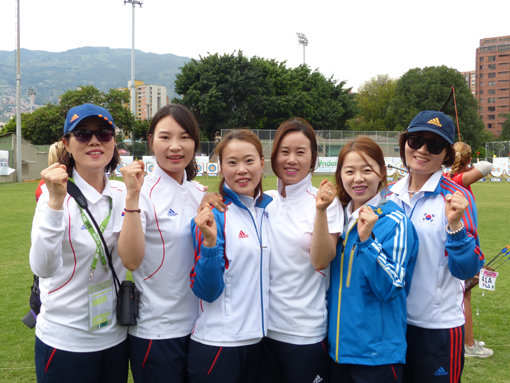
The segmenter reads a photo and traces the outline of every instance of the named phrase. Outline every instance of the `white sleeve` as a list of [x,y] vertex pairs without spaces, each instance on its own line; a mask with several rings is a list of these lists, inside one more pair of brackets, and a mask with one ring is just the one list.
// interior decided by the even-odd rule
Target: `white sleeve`
[[[43,278],[52,277],[63,264],[62,255],[62,244],[64,239],[65,229],[64,210],[54,210],[48,207],[47,203],[49,193],[43,193],[40,197],[38,202],[33,220],[31,235],[30,263],[33,273]],[[66,201],[70,197],[66,195]]]
[[487,176],[491,171],[493,167],[493,164],[487,161],[479,161],[473,165],[473,167],[480,171],[483,175],[483,176]]
[[344,226],[344,210],[338,198],[335,198],[327,209],[328,224],[328,228],[330,233],[338,233],[342,234]]

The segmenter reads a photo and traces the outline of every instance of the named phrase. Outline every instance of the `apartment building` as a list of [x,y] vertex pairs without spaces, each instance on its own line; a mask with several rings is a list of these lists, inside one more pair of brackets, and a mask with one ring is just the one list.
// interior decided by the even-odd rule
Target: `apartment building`
[[486,38],[480,40],[480,46],[476,51],[476,73],[475,96],[478,100],[480,109],[479,113],[484,123],[487,130],[498,136],[501,134],[503,124],[510,112],[510,36],[502,36],[500,37]]

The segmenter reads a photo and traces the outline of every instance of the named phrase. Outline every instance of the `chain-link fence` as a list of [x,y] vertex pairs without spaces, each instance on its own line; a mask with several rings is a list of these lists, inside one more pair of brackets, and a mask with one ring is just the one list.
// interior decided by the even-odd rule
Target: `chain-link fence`
[[[355,131],[333,130],[316,130],[318,146],[318,156],[325,157],[337,157],[342,147],[348,142],[353,140],[356,136],[363,135],[371,138],[378,143],[382,150],[385,157],[399,157],[398,139],[401,132],[389,131]],[[264,156],[268,158],[271,152],[276,130],[252,130],[259,138],[263,146],[264,152]],[[221,132],[222,138],[231,131],[224,128]]]
[[494,157],[510,157],[510,141],[497,141],[495,142],[486,142],[485,145],[486,154],[486,158],[490,159]]

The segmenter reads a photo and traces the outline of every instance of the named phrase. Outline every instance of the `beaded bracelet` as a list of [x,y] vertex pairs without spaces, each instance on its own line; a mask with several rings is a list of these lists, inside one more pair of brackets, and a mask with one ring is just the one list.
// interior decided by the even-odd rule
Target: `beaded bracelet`
[[450,231],[449,228],[448,223],[446,226],[446,230],[447,234],[452,235],[454,235],[460,232],[461,232],[464,227],[464,225],[463,221],[460,221],[461,225],[458,229],[454,231]]
[[125,209],[123,210],[127,213],[141,213],[141,209]]

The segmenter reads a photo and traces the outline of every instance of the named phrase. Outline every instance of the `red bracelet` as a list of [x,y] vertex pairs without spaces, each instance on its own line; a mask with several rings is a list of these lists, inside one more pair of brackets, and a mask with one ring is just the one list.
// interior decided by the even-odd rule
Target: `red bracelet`
[[141,213],[141,209],[125,209],[123,210],[127,213]]

